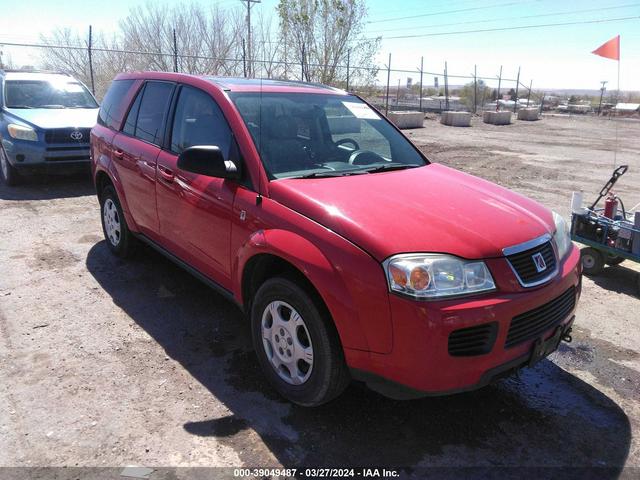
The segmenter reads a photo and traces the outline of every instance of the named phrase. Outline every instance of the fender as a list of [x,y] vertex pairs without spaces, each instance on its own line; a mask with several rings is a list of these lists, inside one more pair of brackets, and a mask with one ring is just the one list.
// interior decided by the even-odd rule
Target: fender
[[[279,229],[268,229],[254,232],[238,252],[234,285],[238,289],[233,293],[243,302],[241,289],[242,279],[247,262],[256,255],[267,254],[279,257],[291,264],[306,276],[316,289],[330,312],[344,348],[385,353],[390,351],[392,343],[392,330],[389,310],[388,299],[374,298],[368,295],[366,284],[370,273],[379,268],[370,256],[337,235],[327,232],[325,234],[335,235],[335,241],[340,242],[342,248],[336,249],[340,254],[330,260],[318,246],[295,232]],[[353,278],[354,270],[359,270],[362,275]]]
[[[98,177],[99,173],[103,173],[107,175],[114,186],[124,214],[127,225],[132,232],[139,232],[139,228],[131,215],[126,196],[118,174],[109,155],[109,148],[107,144],[113,140],[114,134],[108,143],[106,139],[94,132],[100,126],[96,126],[92,132],[93,174],[94,185]],[[100,130],[105,130],[110,133],[113,133],[104,127]]]

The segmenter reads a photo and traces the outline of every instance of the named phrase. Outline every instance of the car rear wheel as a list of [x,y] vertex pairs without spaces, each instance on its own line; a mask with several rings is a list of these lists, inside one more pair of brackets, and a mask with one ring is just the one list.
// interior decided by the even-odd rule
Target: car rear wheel
[[603,254],[597,250],[590,247],[581,249],[581,258],[583,269],[583,273],[588,276],[598,275],[602,272],[604,268],[605,260]]
[[16,170],[9,161],[4,148],[0,145],[0,174],[5,184],[9,186],[14,186],[18,184],[20,179],[19,175]]
[[305,406],[315,406],[328,402],[340,394],[346,387],[350,380],[341,345],[334,327],[324,310],[312,296],[289,279],[277,277],[268,280],[259,288],[252,305],[251,316],[253,343],[262,369],[270,383],[282,396],[295,403]]
[[102,191],[100,196],[101,204],[101,216],[103,231],[108,247],[115,255],[124,258],[130,256],[133,251],[135,244],[135,238],[129,230],[119,201],[116,192],[112,186],[106,186]]

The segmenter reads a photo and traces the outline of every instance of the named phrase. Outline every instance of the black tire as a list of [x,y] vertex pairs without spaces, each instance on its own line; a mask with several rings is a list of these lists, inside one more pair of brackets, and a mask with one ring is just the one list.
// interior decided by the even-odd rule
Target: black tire
[[[287,278],[277,277],[268,280],[259,288],[252,303],[251,316],[253,344],[261,367],[269,382],[281,395],[290,401],[303,406],[316,406],[328,402],[341,394],[350,382],[350,378],[337,332],[322,302]],[[263,315],[272,302],[283,302],[295,309],[302,319],[308,331],[313,352],[313,359],[308,377],[302,384],[294,385],[284,380],[272,364],[269,355],[268,348],[263,341],[262,328]],[[270,356],[275,356],[276,352],[272,351]],[[296,329],[294,335],[298,334]]]
[[588,247],[581,249],[581,258],[583,270],[583,273],[588,276],[592,276],[600,274],[603,271],[605,263],[604,255],[596,249]]
[[610,266],[614,266],[618,265],[624,261],[625,259],[624,257],[616,256],[611,254],[607,254],[605,258],[605,263]]
[[[117,195],[113,187],[109,185],[103,188],[99,196],[101,208],[101,220],[104,236],[108,247],[112,253],[121,258],[126,258],[131,256],[136,246],[136,240],[128,227]],[[118,235],[110,235],[105,217],[105,210],[111,210],[115,207],[115,215],[120,227]]]
[[20,177],[16,169],[10,163],[7,155],[2,146],[0,146],[0,177],[2,177],[3,182],[8,186],[17,186],[20,182]]

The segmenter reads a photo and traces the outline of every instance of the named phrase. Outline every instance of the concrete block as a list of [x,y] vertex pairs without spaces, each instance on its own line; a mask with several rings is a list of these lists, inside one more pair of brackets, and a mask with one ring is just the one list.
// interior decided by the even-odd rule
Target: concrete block
[[468,112],[459,112],[447,111],[441,113],[440,123],[445,125],[459,127],[471,127],[471,119],[472,115]]
[[485,123],[497,125],[507,125],[511,123],[511,111],[483,111],[483,122]]
[[539,108],[520,108],[517,113],[517,120],[534,121],[539,120]]
[[392,111],[388,113],[387,118],[397,126],[398,128],[403,129],[419,128],[423,127],[424,113],[417,111]]

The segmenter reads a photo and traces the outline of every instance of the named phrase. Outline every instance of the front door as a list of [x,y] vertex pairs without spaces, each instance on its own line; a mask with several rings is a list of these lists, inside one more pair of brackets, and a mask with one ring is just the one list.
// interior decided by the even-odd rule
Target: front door
[[230,252],[231,216],[234,197],[238,185],[235,181],[209,177],[180,170],[177,166],[178,155],[187,148],[197,145],[217,145],[228,159],[235,150],[230,128],[219,107],[210,95],[201,90],[188,86],[181,86],[178,95],[170,134],[169,149],[161,152],[158,158],[157,169],[156,200],[162,241],[168,249],[189,264],[224,287],[231,289],[230,274],[231,269]]

